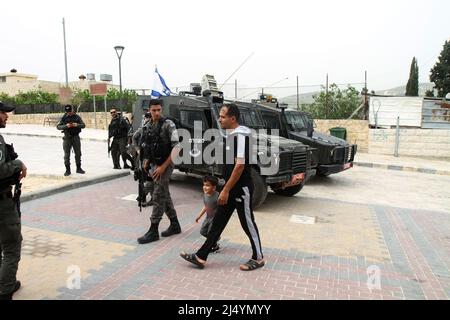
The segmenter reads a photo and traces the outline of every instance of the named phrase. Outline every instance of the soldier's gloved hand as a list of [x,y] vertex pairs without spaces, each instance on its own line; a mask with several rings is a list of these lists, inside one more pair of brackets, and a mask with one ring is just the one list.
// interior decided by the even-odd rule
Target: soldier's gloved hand
[[72,123],[72,127],[78,127],[78,123]]
[[21,173],[19,177],[19,181],[20,180],[26,177],[27,175],[27,167],[22,163]]

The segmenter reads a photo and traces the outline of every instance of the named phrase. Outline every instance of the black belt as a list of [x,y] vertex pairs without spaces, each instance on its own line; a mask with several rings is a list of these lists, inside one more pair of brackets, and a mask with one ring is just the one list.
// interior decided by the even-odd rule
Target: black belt
[[0,193],[0,200],[6,199],[8,198],[12,199],[13,197],[13,195],[11,191],[10,191],[6,193]]

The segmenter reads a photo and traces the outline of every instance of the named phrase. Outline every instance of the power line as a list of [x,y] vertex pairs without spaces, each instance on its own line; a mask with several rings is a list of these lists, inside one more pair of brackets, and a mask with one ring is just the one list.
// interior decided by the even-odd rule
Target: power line
[[219,88],[219,90],[227,83],[229,79],[231,79],[232,76],[244,65],[254,54],[254,52],[252,52],[241,64],[227,79]]

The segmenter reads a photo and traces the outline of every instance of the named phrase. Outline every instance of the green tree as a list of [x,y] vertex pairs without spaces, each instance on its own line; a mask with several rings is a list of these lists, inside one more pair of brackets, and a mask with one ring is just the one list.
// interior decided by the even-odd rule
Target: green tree
[[406,91],[405,96],[418,96],[419,94],[419,74],[417,62],[416,58],[414,57],[411,64],[410,71],[409,79],[406,86]]
[[[124,89],[121,96],[120,91],[114,88],[109,88],[107,92],[106,99],[110,104],[113,100],[116,104],[122,99],[124,103],[124,110],[131,112],[132,106],[137,99],[137,94],[134,90]],[[87,89],[83,90],[77,89],[74,93],[70,102],[74,105],[79,105],[91,103],[93,102],[93,97]],[[97,96],[96,100],[98,101],[104,99]]]
[[22,105],[45,104],[54,104],[58,103],[58,95],[54,93],[50,93],[40,89],[36,90],[32,90],[25,92],[20,92],[14,97],[14,101],[16,105]]
[[430,72],[430,81],[435,84],[434,88],[438,90],[437,95],[439,97],[443,97],[450,92],[450,41],[446,41],[444,45],[438,60]]
[[89,90],[85,89],[87,90],[76,89],[73,94],[71,100],[71,104],[76,106],[84,104],[89,102],[91,98],[89,91]]
[[[350,86],[343,90],[340,89],[336,84],[332,84],[328,90],[328,94],[324,91],[317,95],[313,96],[314,100],[314,103],[302,109],[312,114],[315,119],[346,119],[351,116],[354,111],[360,106],[361,102],[359,92],[354,87]],[[359,113],[354,117],[361,119],[363,116],[363,110],[361,109]],[[322,87],[323,91],[326,88]]]
[[434,93],[433,90],[426,90],[425,95],[425,97],[434,97]]
[[14,97],[10,96],[6,93],[1,92],[0,95],[0,101],[5,102],[3,103],[14,104],[15,102]]

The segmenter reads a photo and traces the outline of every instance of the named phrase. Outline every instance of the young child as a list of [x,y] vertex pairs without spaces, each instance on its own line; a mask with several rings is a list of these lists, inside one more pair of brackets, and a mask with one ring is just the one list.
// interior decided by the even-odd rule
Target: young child
[[[213,219],[216,212],[218,206],[217,202],[219,194],[216,189],[218,183],[218,179],[213,176],[205,176],[203,179],[203,190],[204,194],[203,196],[204,206],[202,210],[197,217],[195,221],[198,223],[202,216],[206,213],[206,217],[202,225],[200,232],[201,236],[207,237],[211,229]],[[211,250],[211,252],[217,252],[220,248],[217,242]]]

